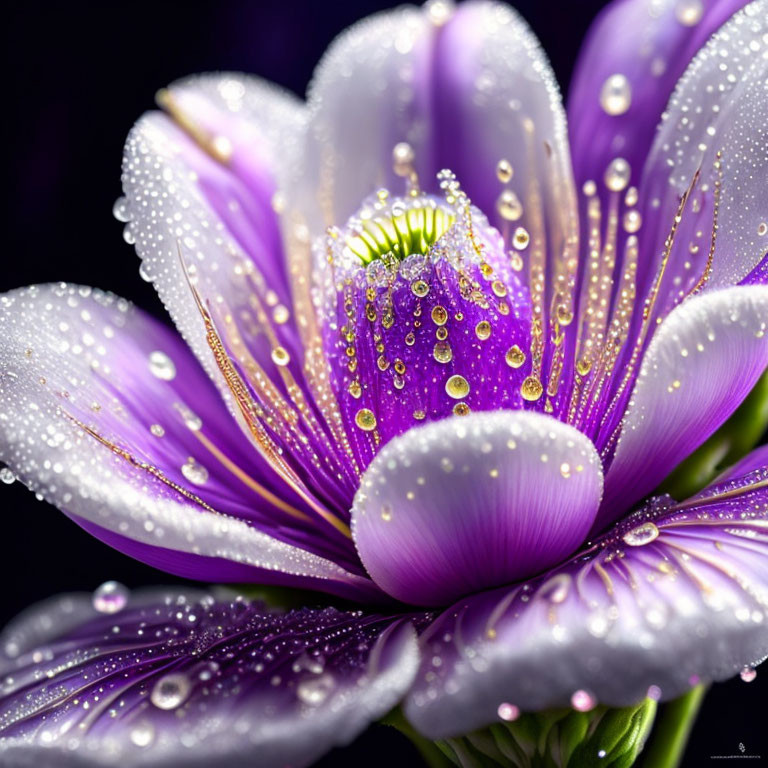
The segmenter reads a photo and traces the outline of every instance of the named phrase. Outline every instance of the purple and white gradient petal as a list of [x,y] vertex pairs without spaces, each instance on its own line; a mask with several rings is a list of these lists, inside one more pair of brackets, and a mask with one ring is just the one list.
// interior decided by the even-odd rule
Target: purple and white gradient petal
[[[3,697],[0,703],[0,750],[12,765],[100,766],[105,765],[208,766],[219,759],[229,766],[253,765],[254,754],[260,766],[308,765],[333,746],[346,744],[398,702],[413,681],[419,663],[415,630],[401,619],[341,611],[331,608],[283,613],[227,596],[154,589],[132,595],[119,612],[98,613],[87,594],[68,595],[30,611],[8,627],[0,638]],[[63,622],[41,632],[40,616]]]
[[689,501],[650,496],[661,481],[725,422],[768,368],[768,134],[768,3],[620,0],[599,19],[580,59],[566,117],[547,59],[525,22],[504,4],[473,0],[454,7],[440,0],[367,18],[337,38],[318,66],[306,104],[258,79],[232,74],[202,76],[172,84],[127,138],[118,215],[183,339],[112,294],[64,284],[21,289],[0,297],[0,457],[20,479],[104,542],[167,571],[195,579],[311,588],[387,614],[310,609],[283,613],[219,595],[139,594],[112,616],[98,616],[82,596],[43,605],[7,629],[0,714],[0,749],[21,765],[51,761],[206,764],[306,764],[335,744],[344,743],[401,700],[410,723],[429,738],[457,736],[495,721],[500,705],[532,711],[572,704],[631,705],[648,695],[674,698],[700,681],[725,679],[768,655],[768,453],[758,449]]

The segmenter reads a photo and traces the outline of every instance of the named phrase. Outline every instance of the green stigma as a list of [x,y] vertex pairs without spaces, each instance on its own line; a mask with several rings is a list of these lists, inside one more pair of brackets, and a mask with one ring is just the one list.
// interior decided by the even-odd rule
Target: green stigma
[[373,216],[362,220],[360,231],[346,239],[346,245],[360,260],[363,265],[367,265],[390,254],[401,261],[413,254],[426,254],[435,243],[455,222],[455,217],[452,212],[441,207],[429,205],[423,206],[414,201],[413,205],[400,214],[396,205],[393,211],[377,213]]

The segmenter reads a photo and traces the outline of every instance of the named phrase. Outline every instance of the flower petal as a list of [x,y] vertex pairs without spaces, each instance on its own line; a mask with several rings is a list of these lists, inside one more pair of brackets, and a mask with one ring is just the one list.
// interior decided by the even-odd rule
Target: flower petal
[[204,303],[210,303],[217,312],[232,317],[240,337],[257,362],[280,381],[270,354],[276,345],[289,351],[288,366],[302,381],[300,348],[293,313],[278,219],[272,205],[281,159],[295,154],[305,119],[301,105],[293,97],[257,79],[233,75],[199,77],[173,85],[161,98],[174,118],[153,111],[140,119],[127,138],[123,163],[124,217],[128,219],[127,234],[142,259],[142,274],[154,284],[178,328],[210,374],[227,390],[206,339],[203,321],[190,281]]
[[213,386],[176,334],[114,295],[62,284],[21,289],[0,298],[0,458],[31,488],[104,539],[112,532],[110,543],[168,570],[197,578],[210,578],[209,569],[231,564],[226,580],[296,582],[344,592],[371,591],[369,580],[345,569],[339,562],[361,574],[350,541],[322,523],[278,478],[236,427]]
[[599,16],[589,31],[578,60],[568,97],[568,116],[576,179],[580,184],[589,179],[600,180],[612,158],[620,156],[628,161],[636,184],[653,141],[655,130],[676,83],[696,53],[712,34],[734,13],[745,4],[743,0],[624,0],[610,4]]
[[688,299],[668,316],[656,332],[646,353],[625,415],[613,458],[606,472],[604,501],[596,525],[598,530],[658,485],[671,470],[714,432],[733,412],[747,395],[768,366],[768,286],[740,286]]
[[726,680],[745,666],[758,664],[768,652],[768,468],[708,490],[707,496],[676,507],[669,497],[658,499],[566,564],[535,581],[465,598],[448,610],[420,637],[424,651],[421,672],[406,703],[407,718],[430,739],[458,735],[493,722],[502,712],[502,703],[530,711],[568,705],[577,691],[579,707],[595,702],[611,706],[633,705],[647,695],[672,699],[700,681]]
[[303,203],[305,211],[318,206],[323,216],[310,220],[310,229],[317,236],[327,224],[341,225],[372,192],[383,185],[399,193],[403,184],[392,168],[392,150],[398,142],[408,142],[414,150],[414,167],[428,192],[436,189],[435,175],[443,168],[451,168],[474,203],[496,224],[505,224],[496,211],[496,201],[502,187],[496,176],[496,165],[504,158],[514,167],[514,186],[524,205],[519,223],[533,231],[538,210],[527,208],[531,190],[538,182],[540,196],[558,195],[558,220],[549,224],[556,229],[558,245],[577,233],[565,118],[555,80],[545,56],[529,27],[505,4],[472,0],[443,15],[446,4],[436,3],[422,9],[404,8],[374,16],[352,27],[332,45],[318,67],[309,93],[310,119],[301,183],[311,197]]
[[[14,656],[3,660],[5,679],[0,698],[0,760],[18,765],[57,766],[110,765],[173,765],[206,766],[218,760],[229,766],[306,766],[333,746],[345,744],[398,702],[412,681],[419,661],[414,629],[401,621],[328,609],[278,613],[238,599],[155,591],[134,596],[121,612],[102,616],[93,611],[76,626],[52,632],[43,639],[28,631],[29,618],[20,626],[10,626],[0,640],[2,647],[13,644]],[[61,598],[87,615],[90,597],[79,595]],[[57,617],[62,611],[43,604],[41,619]]]
[[602,488],[600,460],[591,442],[574,428],[535,412],[498,411],[445,419],[412,429],[389,442],[376,456],[365,473],[352,510],[353,534],[363,563],[375,582],[387,593],[405,602],[426,605],[446,604],[460,595],[524,578],[562,560],[583,542],[599,506]]
[[768,251],[768,205],[764,193],[768,175],[768,24],[768,1],[757,0],[735,15],[696,56],[672,96],[650,153],[641,184],[643,219],[652,226],[644,228],[638,274],[639,284],[653,277],[663,258],[665,244],[682,195],[699,174],[668,260],[660,302],[679,299],[700,283],[705,291],[739,283],[757,267]]

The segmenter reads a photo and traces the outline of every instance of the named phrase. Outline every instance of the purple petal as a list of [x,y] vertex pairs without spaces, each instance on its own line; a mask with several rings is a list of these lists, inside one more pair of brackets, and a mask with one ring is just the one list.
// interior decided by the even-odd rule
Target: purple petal
[[214,387],[176,334],[116,297],[86,288],[61,285],[26,288],[0,298],[0,456],[25,484],[83,524],[112,532],[131,554],[133,543],[173,554],[174,571],[208,580],[207,562],[222,560],[238,565],[239,581],[251,570],[249,581],[278,579],[281,584],[290,574],[302,585],[309,579],[331,591],[371,590],[348,539],[337,533],[299,500],[259,456],[233,422]]
[[648,284],[662,261],[667,239],[681,198],[698,172],[699,176],[670,253],[658,303],[662,310],[699,285],[706,290],[737,284],[753,272],[750,282],[756,282],[753,271],[768,253],[768,204],[764,193],[768,172],[768,93],[766,83],[768,64],[765,51],[768,28],[768,3],[759,0],[734,16],[696,56],[670,101],[651,150],[641,183],[643,219],[651,225],[644,229],[638,275],[639,284]]
[[465,598],[441,615],[421,637],[424,653],[421,672],[406,703],[407,718],[426,736],[440,739],[493,723],[502,703],[530,711],[569,705],[572,695],[610,706],[633,705],[647,695],[675,698],[700,681],[723,680],[766,658],[768,646],[768,467],[744,477],[709,489],[707,498],[676,506],[668,497],[660,498],[616,528],[581,555],[535,581]]
[[[5,680],[0,697],[0,753],[3,763],[61,766],[106,765],[170,765],[209,766],[216,760],[228,766],[306,766],[333,746],[346,744],[370,723],[395,705],[411,684],[419,662],[414,629],[398,620],[327,609],[276,613],[238,599],[155,591],[134,596],[121,612],[100,616],[91,608],[89,596],[68,596],[47,604],[8,627],[0,641],[7,654],[1,663]],[[39,626],[63,618],[71,625],[40,631]],[[74,613],[80,616],[79,624],[71,626]]]
[[435,174],[444,167],[453,170],[470,198],[495,223],[510,226],[496,214],[496,201],[503,188],[496,175],[497,163],[505,158],[515,170],[512,188],[525,205],[518,223],[535,233],[539,209],[532,195],[558,205],[559,216],[547,224],[558,247],[575,235],[577,223],[564,114],[557,85],[548,63],[531,30],[513,10],[501,3],[469,1],[442,16],[440,3],[423,9],[404,8],[371,17],[350,28],[330,48],[318,67],[309,94],[310,120],[300,182],[307,196],[304,200],[305,211],[320,202],[323,216],[309,220],[311,232],[320,235],[327,224],[342,225],[364,198],[383,185],[398,195],[404,184],[392,169],[392,150],[398,142],[408,142],[415,151],[415,168],[426,191],[436,190]]
[[[330,259],[322,246],[317,254],[326,289],[320,315],[325,355],[330,371],[329,377],[357,464],[364,470],[383,443],[421,423],[473,411],[521,408],[526,404],[520,386],[532,372],[532,361],[522,350],[530,349],[530,298],[512,267],[497,231],[490,229],[484,216],[472,208],[472,237],[467,230],[460,211],[444,208],[445,215],[455,215],[456,221],[426,255],[414,254],[387,269],[379,259],[367,267],[343,262],[344,239],[329,236],[329,248],[339,245],[338,259]],[[392,207],[418,203],[428,210],[431,199],[395,199]],[[475,251],[479,241],[482,258]]]
[[696,53],[714,31],[744,4],[743,0],[620,0],[610,4],[591,27],[578,60],[568,99],[568,114],[575,173],[578,184],[590,179],[600,180],[611,160],[617,156],[625,157],[633,171],[634,184],[638,182],[660,118],[675,85]]
[[622,425],[614,456],[606,472],[604,501],[596,525],[597,531],[658,485],[671,470],[710,436],[733,412],[747,395],[768,366],[768,286],[742,286],[702,295],[688,300],[674,310],[658,329],[645,355]]
[[461,595],[528,577],[562,560],[582,543],[594,519],[603,489],[599,457],[590,441],[573,428],[541,414],[518,411],[499,411],[443,420],[414,429],[386,444],[367,469],[353,507],[353,533],[362,561],[375,582],[389,594],[405,602],[426,605],[446,604]]
[[260,80],[231,75],[197,77],[172,86],[162,99],[176,120],[154,111],[141,118],[127,138],[123,164],[123,183],[128,236],[142,259],[142,274],[155,285],[173,320],[209,373],[228,391],[214,359],[190,282],[222,326],[224,316],[231,317],[230,337],[236,333],[252,357],[282,386],[282,379],[271,355],[276,345],[288,352],[287,367],[301,384],[301,357],[279,224],[273,203],[281,163],[288,157],[295,156],[304,122],[303,108],[295,98]]

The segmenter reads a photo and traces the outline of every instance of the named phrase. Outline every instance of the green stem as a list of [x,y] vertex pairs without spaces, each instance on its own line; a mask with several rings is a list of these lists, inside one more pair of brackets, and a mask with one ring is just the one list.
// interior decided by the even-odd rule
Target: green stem
[[455,768],[455,764],[432,742],[420,735],[407,720],[398,706],[388,714],[381,722],[395,728],[408,738],[415,746],[429,768]]
[[677,768],[681,761],[693,726],[707,689],[705,685],[699,685],[684,695],[662,706],[658,713],[655,726],[648,744],[642,754],[642,768]]

